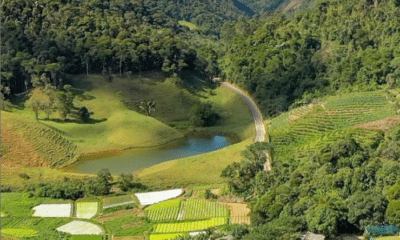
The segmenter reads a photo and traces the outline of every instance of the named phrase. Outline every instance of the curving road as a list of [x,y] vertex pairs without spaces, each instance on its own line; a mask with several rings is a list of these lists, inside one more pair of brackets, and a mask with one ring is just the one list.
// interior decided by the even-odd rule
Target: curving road
[[[255,102],[252,99],[247,93],[231,84],[226,82],[221,82],[221,85],[230,89],[234,91],[240,95],[244,100],[247,104],[251,111],[255,124],[256,132],[256,136],[254,140],[254,142],[264,142],[265,140],[265,136],[266,132],[265,127],[263,122],[263,118],[261,113]],[[264,171],[271,171],[271,159],[270,154],[268,151],[264,151],[264,152],[266,156],[266,161],[264,164]]]
[[250,96],[245,93],[245,92],[231,84],[226,82],[221,82],[221,86],[222,85],[234,91],[240,95],[244,100],[247,104],[250,109],[255,123],[256,135],[255,139],[253,140],[256,142],[264,142],[265,140],[265,133],[266,133],[263,121],[263,118],[261,113],[255,102],[252,100]]

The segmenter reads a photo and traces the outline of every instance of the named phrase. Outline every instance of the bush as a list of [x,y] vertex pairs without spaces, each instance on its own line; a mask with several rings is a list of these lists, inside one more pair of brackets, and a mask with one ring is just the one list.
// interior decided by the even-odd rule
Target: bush
[[30,179],[30,176],[25,173],[20,173],[19,176],[20,177],[27,180]]
[[216,125],[216,124],[220,118],[220,117],[213,108],[210,102],[206,102],[208,103],[200,103],[196,105],[191,109],[192,113],[190,120],[190,122],[193,126],[200,127],[205,127],[212,126]]
[[86,123],[90,121],[90,113],[88,109],[84,106],[85,107],[80,108],[78,114],[79,117],[82,122]]

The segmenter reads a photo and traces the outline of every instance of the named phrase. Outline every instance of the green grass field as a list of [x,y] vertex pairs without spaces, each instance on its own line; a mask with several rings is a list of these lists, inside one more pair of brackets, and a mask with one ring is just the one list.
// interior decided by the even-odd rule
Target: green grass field
[[172,223],[164,223],[156,224],[154,228],[154,233],[173,233],[186,232],[203,230],[208,228],[220,226],[225,225],[228,223],[227,218],[211,218],[213,219],[205,220],[188,222]]
[[76,217],[79,218],[91,218],[97,214],[99,209],[99,203],[94,201],[90,201],[92,202],[76,202]]
[[182,236],[186,234],[184,233],[178,233],[174,234],[151,234],[150,236],[150,240],[167,240],[172,239],[178,236]]
[[[185,81],[183,89],[174,83],[174,79],[168,79],[160,72],[142,72],[142,79],[137,75],[131,78],[120,78],[115,76],[112,83],[106,82],[101,75],[76,75],[72,76],[74,88],[82,90],[89,100],[81,99],[76,99],[75,103],[76,107],[85,106],[94,113],[92,117],[96,123],[86,124],[71,122],[60,122],[58,113],[54,113],[50,116],[50,120],[45,120],[45,115],[41,112],[39,124],[35,121],[33,112],[29,107],[29,100],[23,110],[14,109],[12,113],[1,113],[2,125],[11,126],[21,130],[25,139],[32,143],[33,148],[27,151],[38,152],[44,156],[47,161],[55,166],[61,166],[73,161],[82,153],[99,153],[103,151],[122,148],[156,146],[184,136],[182,131],[174,128],[188,127],[190,110],[194,103],[210,101],[223,118],[218,125],[207,129],[197,129],[203,131],[232,136],[236,139],[244,140],[252,138],[255,132],[251,114],[247,106],[238,95],[228,89],[219,87],[211,91],[210,87],[199,80],[200,77],[187,72],[181,74]],[[219,177],[220,170],[233,161],[239,160],[239,152],[244,149],[245,143],[221,151],[217,151],[212,154],[184,160],[196,165],[195,172],[188,175],[181,179],[169,179],[181,173],[182,168],[170,169],[163,168],[160,179],[165,187],[176,185],[219,183],[223,180]],[[2,169],[2,184],[9,185],[19,185],[23,183],[17,173],[26,172],[32,178],[23,182],[32,183],[47,180],[53,181],[65,176],[72,177],[82,177],[86,175],[59,171],[43,166],[39,168],[22,167],[14,171]],[[156,111],[149,117],[138,112],[138,104],[145,99],[152,99],[157,103]],[[153,174],[154,168],[141,174],[147,183],[157,187],[158,182],[154,183]],[[213,162],[219,164],[208,176],[204,174],[204,166]],[[29,162],[28,155],[22,153],[23,158],[20,165],[24,166],[24,162]],[[204,176],[196,180],[198,169]],[[11,151],[6,149],[2,145],[2,151]],[[215,157],[221,161],[214,161]],[[189,86],[195,86],[192,90]]]
[[183,187],[190,185],[198,185],[224,183],[224,179],[220,177],[221,171],[228,165],[234,162],[238,162],[242,160],[241,152],[246,148],[246,146],[252,143],[254,139],[249,139],[216,151],[180,159],[170,161],[159,164],[149,168],[144,169],[138,172],[139,177],[143,183],[150,186],[159,187],[161,186],[166,188]]

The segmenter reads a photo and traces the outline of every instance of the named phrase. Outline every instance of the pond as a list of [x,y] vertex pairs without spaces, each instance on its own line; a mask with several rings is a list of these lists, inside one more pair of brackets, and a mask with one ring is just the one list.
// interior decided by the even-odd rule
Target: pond
[[234,143],[226,138],[227,137],[217,135],[215,136],[206,136],[195,135],[172,142],[174,143],[163,145],[162,147],[154,148],[130,150],[116,156],[111,157],[107,157],[91,160],[80,161],[67,169],[80,173],[95,173],[104,168],[109,169],[111,174],[128,173],[153,166],[157,164],[171,160],[182,158],[218,150]]

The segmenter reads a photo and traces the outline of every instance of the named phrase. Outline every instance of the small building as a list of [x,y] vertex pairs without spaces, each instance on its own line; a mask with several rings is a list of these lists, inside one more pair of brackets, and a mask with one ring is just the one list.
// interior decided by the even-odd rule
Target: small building
[[301,236],[301,239],[304,240],[325,240],[325,236],[318,234],[316,234],[311,232],[307,232]]
[[365,228],[366,233],[371,236],[391,235],[394,235],[400,232],[400,229],[395,225],[387,225],[383,226],[369,226]]

